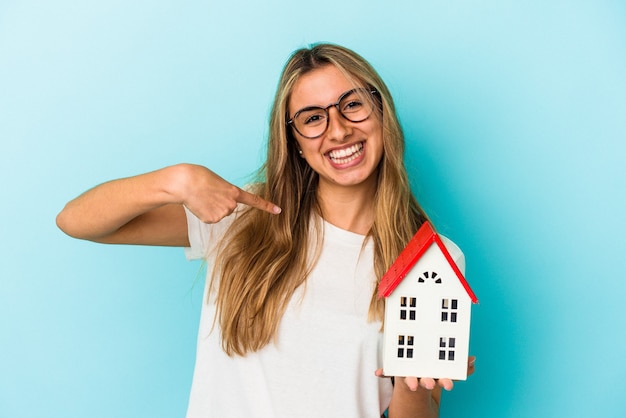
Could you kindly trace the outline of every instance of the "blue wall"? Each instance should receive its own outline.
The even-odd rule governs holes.
[[[394,93],[408,140],[407,158],[415,191],[441,231],[458,242],[467,255],[467,277],[482,303],[474,308],[472,350],[478,357],[476,374],[444,397],[442,417],[626,417],[624,296],[626,117],[626,4],[621,1],[394,1],[319,1],[315,3],[221,1],[5,1],[0,4],[0,173],[2,184],[0,263],[0,418],[183,417],[192,373],[202,283],[201,265],[186,262],[180,249],[110,247],[72,240],[56,229],[53,218],[67,200],[98,183],[184,161],[204,164],[240,185],[261,162],[269,106],[282,64],[293,49],[317,41],[334,41],[357,50],[376,66]]]

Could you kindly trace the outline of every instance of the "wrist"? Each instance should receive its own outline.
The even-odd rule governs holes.
[[[438,385],[433,389],[428,389],[418,385],[413,386],[412,378],[396,377],[391,402],[389,408],[389,418],[398,417],[414,416],[433,417],[438,416],[439,405],[441,394],[441,389]]]

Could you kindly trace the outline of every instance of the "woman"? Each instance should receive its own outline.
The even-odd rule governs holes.
[[[403,161],[404,141],[389,91],[374,69],[356,53],[337,45],[321,44],[294,52],[283,70],[272,109],[267,160],[259,172],[259,181],[247,190],[237,188],[203,166],[184,164],[168,167],[149,173],[102,184],[69,202],[57,218],[58,226],[70,236],[105,243],[185,246],[188,258],[206,258],[210,266],[199,332],[196,365],[187,417],[318,417],[322,416],[377,417],[389,406],[389,417],[437,416],[442,388],[453,388],[449,379],[395,378],[395,386],[381,375],[378,364],[383,303],[374,296],[378,280],[426,218],[410,190]]]

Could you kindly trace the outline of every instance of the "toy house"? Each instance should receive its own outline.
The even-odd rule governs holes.
[[[465,264],[462,252],[452,241],[437,234],[427,221],[416,233],[382,278],[378,290],[378,298],[386,297],[385,309],[383,363],[384,374],[388,376],[411,376],[465,380],[467,376],[471,307],[478,300],[464,277]]]

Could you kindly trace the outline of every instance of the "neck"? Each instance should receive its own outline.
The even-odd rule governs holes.
[[[376,183],[368,185],[362,184],[352,187],[346,187],[326,184],[318,186],[317,195],[323,218],[328,222],[338,227],[358,234],[365,235],[369,232],[374,220],[374,198],[376,187]]]

